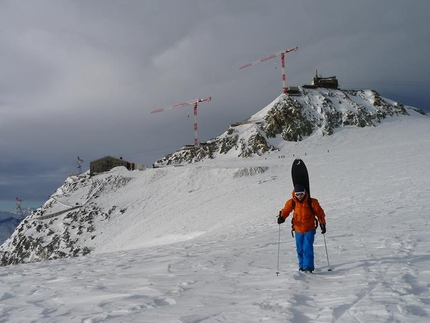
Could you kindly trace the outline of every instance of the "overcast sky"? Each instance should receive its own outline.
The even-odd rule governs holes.
[[[226,131],[229,124],[246,119],[267,105],[282,92],[280,59],[276,58],[241,70],[239,66],[277,52],[297,46],[299,50],[286,55],[287,85],[309,84],[316,68],[323,76],[337,75],[341,89],[370,88],[389,98],[430,112],[430,100],[427,94],[430,81],[429,1],[362,0],[358,1],[331,0],[327,1],[180,0],[114,1],[109,0],[39,1],[0,0],[0,201],[13,200],[18,196],[25,201],[36,200],[45,201],[68,176],[77,170],[75,161],[78,155],[84,159],[83,170],[88,170],[90,161],[108,155],[150,165],[156,160],[186,144],[193,144],[193,106],[154,114],[149,111],[190,100],[211,96],[213,101],[198,104],[199,141],[206,141]]]

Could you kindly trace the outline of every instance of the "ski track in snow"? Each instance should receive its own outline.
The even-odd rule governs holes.
[[[428,233],[430,198],[430,122],[426,119],[401,120],[367,129],[348,128],[329,137],[311,137],[301,143],[290,144],[288,149],[264,158],[233,162],[211,162],[174,169],[147,170],[145,176],[153,177],[148,187],[132,193],[131,213],[141,210],[151,218],[122,218],[128,225],[108,228],[109,236],[100,241],[106,245],[103,251],[116,248],[115,252],[94,254],[84,257],[0,267],[0,322],[132,322],[197,323],[234,322],[292,322],[297,323],[320,322],[342,323],[351,322],[430,322],[430,238]],[[292,153],[303,158],[309,168],[312,195],[318,198],[327,215],[327,246],[332,272],[328,269],[323,238],[318,229],[315,245],[316,272],[311,275],[298,272],[294,241],[290,233],[289,218],[282,227],[280,249],[280,273],[277,277],[278,227],[275,221],[278,212],[291,194],[289,171],[293,158]],[[241,166],[237,164],[268,167],[265,172],[234,178]],[[152,242],[139,242],[139,235],[149,235]],[[153,239],[164,232],[169,238],[165,241]],[[172,217],[175,211],[183,218]],[[285,154],[292,158],[280,158]]]

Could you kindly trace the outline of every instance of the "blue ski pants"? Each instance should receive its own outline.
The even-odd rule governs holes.
[[[299,264],[299,268],[301,268],[304,270],[309,269],[314,271],[314,253],[313,246],[316,230],[312,230],[303,234],[295,231],[296,248],[298,257]]]

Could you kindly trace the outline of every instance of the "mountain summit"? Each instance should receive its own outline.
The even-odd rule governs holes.
[[[280,149],[277,144],[281,141],[300,141],[314,133],[322,135],[332,135],[336,128],[348,126],[366,127],[375,126],[387,118],[401,115],[408,116],[411,110],[425,115],[424,111],[411,107],[406,107],[402,104],[382,97],[374,90],[343,90],[324,88],[316,88],[296,87],[291,95],[282,94],[266,107],[246,120],[230,125],[228,130],[219,136],[207,142],[200,143],[200,147],[186,146],[175,152],[164,157],[156,162],[154,166],[181,165],[196,162],[206,159],[216,158],[233,154],[238,157],[249,157]]]

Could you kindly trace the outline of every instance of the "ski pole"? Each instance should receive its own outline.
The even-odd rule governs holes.
[[[276,273],[278,277],[279,274],[279,270],[280,258],[280,236],[281,228],[279,223],[278,227],[279,226],[278,243],[278,250],[277,265],[277,269]]]
[[[325,247],[326,255],[329,269],[328,270],[328,271],[332,271],[329,261],[329,259],[328,254],[326,241],[325,234],[323,234]]]

